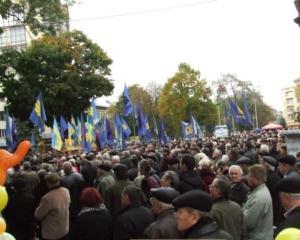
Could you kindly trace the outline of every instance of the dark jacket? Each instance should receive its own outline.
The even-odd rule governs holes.
[[[154,221],[154,217],[152,213],[149,209],[145,207],[140,204],[136,203],[137,204],[132,204],[121,211],[117,222],[115,226],[114,233],[114,240],[126,240],[138,238],[141,239],[144,237],[144,232],[147,227]]]
[[[78,215],[76,223],[76,227],[74,237],[75,235],[75,240],[94,240],[98,239],[105,240],[110,240],[112,237],[112,220],[111,216],[109,212],[104,205],[94,208],[83,208]]]
[[[243,213],[241,207],[237,203],[227,199],[223,198],[218,198],[220,199],[215,200],[211,212],[214,218],[220,227],[224,230],[232,235],[233,239],[238,240],[240,240],[242,236],[243,217]]]
[[[129,185],[133,184],[130,180],[126,179],[124,180],[118,180],[110,186],[109,186],[104,194],[104,201],[105,205],[110,212],[112,216],[114,222],[117,220],[118,214],[121,210],[122,209],[121,200],[121,195],[124,188]]]
[[[189,191],[194,189],[198,189],[202,190],[203,188],[203,184],[202,180],[200,176],[197,172],[193,170],[188,170],[190,171],[182,172],[179,176],[179,181],[180,179],[179,186],[179,191],[181,194]]]
[[[9,200],[7,206],[2,212],[6,222],[7,226],[6,232],[8,232],[13,235],[16,239],[21,240],[26,240],[34,238],[35,226],[35,221],[34,217],[35,203],[33,195],[21,190],[16,192],[9,196]]]
[[[247,198],[247,195],[249,191],[249,187],[242,181],[241,182],[232,184],[231,191],[230,199],[235,202],[242,206],[243,203],[246,202]]]
[[[232,240],[232,236],[228,233],[220,229],[220,228],[215,221],[209,218],[202,218],[194,225],[184,233],[184,238],[187,239],[213,239]]]
[[[145,238],[152,239],[179,239],[182,237],[180,233],[177,228],[177,225],[175,217],[175,213],[174,209],[170,208],[163,211],[159,214],[156,221],[154,222],[149,226],[147,228],[145,231]]]
[[[300,229],[300,206],[298,206],[290,212],[284,221],[280,224],[278,226],[274,233],[274,238],[283,230],[289,228],[296,228]]]
[[[82,167],[81,172],[82,175],[84,180],[84,187],[94,187],[94,185],[97,175],[97,168],[89,162],[84,166]]]
[[[80,204],[80,195],[83,188],[83,186],[84,182],[82,177],[80,174],[73,172],[71,174],[67,175],[62,179],[61,184],[61,185],[69,190],[71,201],[69,210],[70,218],[71,219],[76,219],[81,207]]]
[[[284,220],[284,219],[283,215],[284,211],[281,205],[279,197],[279,193],[275,190],[275,185],[282,179],[277,173],[277,172],[268,171],[266,185],[270,192],[272,198],[273,214],[273,225],[276,226]]]

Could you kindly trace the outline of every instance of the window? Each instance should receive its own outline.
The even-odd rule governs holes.
[[[287,98],[286,101],[286,105],[292,105],[293,103],[293,98]]]
[[[26,36],[25,27],[23,26],[19,26],[17,27],[11,28],[10,32],[11,44],[14,45],[20,45],[25,43],[26,41]]]
[[[294,106],[288,106],[287,109],[287,113],[293,113],[294,111]]]
[[[293,92],[292,91],[288,91],[285,93],[285,97],[288,98],[292,98],[293,96]]]

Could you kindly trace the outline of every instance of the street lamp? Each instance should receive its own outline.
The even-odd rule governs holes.
[[[300,27],[300,0],[295,0],[294,3],[298,13],[298,15],[294,20],[294,22],[298,24]]]

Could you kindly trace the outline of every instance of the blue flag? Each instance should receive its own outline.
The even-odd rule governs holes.
[[[155,117],[156,116],[152,115],[153,117],[153,124],[154,132],[156,135],[157,137],[158,135],[158,129]]]
[[[13,149],[13,145],[12,132],[12,120],[10,116],[9,115],[8,111],[6,111],[5,116],[5,125],[6,123],[5,132],[5,137],[7,149],[10,153]]]
[[[228,129],[230,129],[231,123],[230,119],[231,119],[230,111],[229,110],[225,102],[224,106],[225,120],[226,124]]]
[[[114,143],[113,131],[112,130],[110,126],[109,121],[107,117],[107,115],[105,119],[106,123],[105,122],[106,131],[105,129],[106,134],[107,144],[109,145],[113,145]]]
[[[232,114],[235,124],[236,124],[245,125],[243,126],[247,125],[246,122],[246,118],[243,112],[233,101],[229,99],[230,109],[231,107]]]
[[[253,123],[251,115],[248,108],[248,102],[243,92],[242,95],[243,103],[244,113],[246,120],[247,125],[252,126],[253,126]]]
[[[130,136],[131,132],[131,130],[128,125],[124,118],[122,117],[120,117],[120,118],[122,125],[123,135],[124,139],[126,139]]]
[[[114,116],[114,125],[115,131],[116,147],[122,149],[123,149],[123,137],[122,124],[118,113],[115,113]]]
[[[139,137],[141,137],[145,136],[146,130],[146,125],[144,116],[140,105],[139,104],[138,109],[137,121],[138,123],[138,133]]]
[[[190,123],[192,126],[193,130],[193,134],[196,139],[198,139],[202,138],[202,132],[199,124],[193,115],[191,115],[190,119]]]
[[[60,131],[61,137],[63,140],[65,135],[64,134],[67,129],[68,131],[68,125],[66,121],[62,115],[60,117]]]
[[[95,103],[94,98],[91,102],[91,105],[88,111],[88,115],[90,115],[92,120],[92,123],[94,126],[100,122],[100,117]]]
[[[34,125],[38,127],[41,133],[44,132],[45,128],[44,125],[45,121],[47,121],[46,115],[43,103],[42,96],[41,92],[39,92],[39,94],[37,98],[33,109],[31,113],[29,118]]]
[[[193,138],[194,134],[193,128],[192,124],[182,121],[181,122],[181,128],[182,138],[185,140],[191,140]]]
[[[127,87],[125,83],[123,94],[123,114],[124,116],[128,116],[132,114],[134,114],[134,110],[129,94],[128,88]]]
[[[161,122],[159,132],[158,139],[160,144],[163,145],[168,144],[168,138],[165,128],[163,121],[161,119]]]

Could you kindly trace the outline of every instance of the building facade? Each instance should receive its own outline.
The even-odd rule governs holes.
[[[289,128],[299,128],[300,124],[297,120],[297,115],[300,114],[300,100],[297,96],[296,92],[297,88],[297,85],[300,84],[300,79],[298,79],[294,81],[295,85],[290,87],[284,88],[283,91],[283,116],[286,121],[288,129]]]

